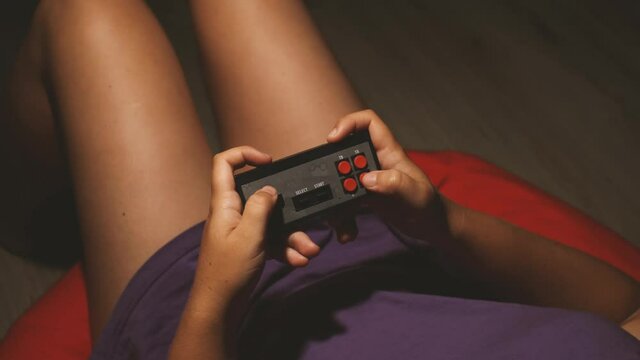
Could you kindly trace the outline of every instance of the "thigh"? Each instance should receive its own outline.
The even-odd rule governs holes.
[[[264,1],[260,0],[227,1],[211,0],[192,0],[190,2],[202,53],[222,144],[226,147],[249,144],[278,158],[325,142],[328,133],[339,118],[363,107],[358,97],[339,67],[300,0]]]
[[[53,0],[42,2],[37,10],[30,41],[42,43],[45,77],[55,116],[60,125],[74,188],[84,250],[92,331],[95,338],[105,323],[114,305],[130,278],[154,252],[184,229],[206,217],[210,195],[210,152],[177,60],[170,45],[154,17],[143,2],[114,0]]]

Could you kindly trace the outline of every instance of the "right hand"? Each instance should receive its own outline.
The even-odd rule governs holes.
[[[362,182],[366,189],[377,195],[372,202],[373,208],[388,222],[407,235],[418,238],[425,238],[429,232],[429,227],[425,225],[433,215],[434,203],[437,199],[435,190],[428,178],[417,165],[410,160],[400,144],[396,140],[390,130],[375,112],[371,110],[364,110],[350,114],[339,120],[328,136],[328,142],[338,142],[350,133],[360,130],[368,130],[380,163],[382,170],[369,172],[363,177]],[[354,236],[353,225],[347,225],[337,226],[338,238],[341,242],[352,240]]]

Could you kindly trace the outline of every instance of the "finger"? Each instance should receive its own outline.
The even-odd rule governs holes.
[[[358,233],[358,228],[355,219],[359,209],[362,207],[362,203],[358,204],[352,203],[343,207],[336,213],[327,218],[329,225],[335,229],[338,242],[345,243],[354,240]]]
[[[388,196],[394,196],[399,198],[408,204],[416,208],[424,206],[427,202],[431,186],[428,182],[424,183],[418,181],[404,173],[395,169],[389,169],[391,170],[372,171],[365,174],[361,180],[366,189],[372,192]]]
[[[306,266],[309,262],[308,258],[301,254],[297,251],[291,247],[287,247],[285,253],[285,258],[287,262],[288,263],[292,266],[297,267],[301,267]]]
[[[348,217],[334,225],[336,233],[337,239],[340,243],[346,243],[352,241],[357,237],[358,231],[357,225],[354,217]]]
[[[212,183],[212,195],[214,196],[226,191],[235,190],[235,186],[233,174],[234,170],[242,167],[246,165],[263,165],[271,162],[271,156],[252,147],[248,146],[239,146],[216,154],[213,158]]]
[[[350,133],[361,130],[368,129],[376,151],[385,151],[390,149],[401,150],[401,147],[387,126],[373,110],[368,109],[350,114],[340,119],[336,124],[334,128],[329,134],[327,138],[327,142],[336,142],[341,140]]]
[[[306,233],[299,231],[293,233],[288,237],[287,242],[288,246],[307,258],[311,258],[316,256],[320,251],[320,247],[313,242]]]
[[[274,207],[277,200],[277,191],[272,186],[265,186],[250,196],[246,203],[240,222],[237,227],[236,230],[243,234],[247,241],[260,241],[264,238],[266,231],[270,213]]]

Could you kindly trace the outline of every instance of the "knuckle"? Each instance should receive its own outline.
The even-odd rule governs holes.
[[[224,160],[224,152],[218,152],[220,153],[216,153],[212,158],[212,166],[214,166],[215,167],[217,163],[219,163]]]
[[[269,207],[272,201],[271,196],[265,193],[258,191],[251,196],[248,201],[251,205],[253,207],[265,208]]]
[[[251,146],[247,145],[243,145],[235,148],[235,149],[240,157],[245,158],[249,155],[253,154],[257,154],[261,152],[257,150],[257,149]]]
[[[388,188],[391,189],[398,189],[402,187],[403,181],[403,175],[400,171],[395,169],[390,169],[392,170],[388,170],[387,174],[383,178],[383,185]]]
[[[345,115],[338,119],[336,126],[337,127],[344,126],[342,125],[347,124],[352,121],[352,119],[356,113],[350,113],[346,115]]]
[[[370,109],[365,109],[364,111],[363,109],[363,114],[371,118],[377,119],[378,117],[378,116],[374,110]]]
[[[294,233],[289,236],[287,240],[287,245],[295,249],[298,245],[299,241],[297,235],[296,237],[296,233]]]

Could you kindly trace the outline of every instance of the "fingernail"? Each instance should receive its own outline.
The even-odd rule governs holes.
[[[338,130],[337,128],[333,128],[329,134],[328,136],[331,137],[337,134]]]
[[[372,172],[364,174],[361,180],[362,184],[366,187],[372,187],[376,185],[377,179],[377,174],[375,173],[370,173]]]
[[[277,191],[274,187],[267,185],[260,190],[266,192],[273,196],[277,195]]]
[[[339,234],[338,237],[339,242],[344,244],[345,243],[349,242],[350,238],[349,234],[345,233],[341,233],[343,234]]]

